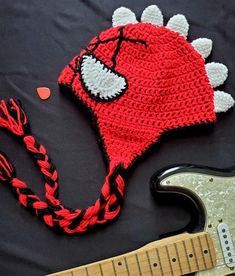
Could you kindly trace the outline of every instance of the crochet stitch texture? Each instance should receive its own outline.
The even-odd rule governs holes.
[[[45,201],[36,195],[25,182],[17,178],[15,169],[5,154],[0,152],[0,181],[8,184],[17,197],[21,204],[44,221],[52,229],[70,234],[85,232],[94,226],[113,220],[120,212],[123,201],[125,184],[122,174],[123,170],[128,169],[136,158],[140,156],[168,130],[216,121],[216,112],[225,112],[234,105],[234,100],[230,95],[222,91],[212,89],[219,86],[226,80],[228,72],[226,65],[214,62],[205,64],[205,58],[210,54],[212,47],[212,40],[204,38],[199,38],[190,43],[186,40],[189,26],[186,18],[182,15],[174,15],[164,28],[162,15],[158,7],[153,5],[146,8],[141,17],[141,23],[137,22],[134,13],[123,7],[116,10],[113,15],[113,27],[93,38],[87,47],[66,66],[59,77],[60,86],[68,88],[76,95],[91,112],[95,120],[103,145],[108,162],[107,175],[98,198],[90,207],[73,209],[64,206],[59,197],[59,189],[58,172],[47,152],[46,148],[38,142],[31,132],[28,119],[20,102],[12,99],[6,103],[3,99],[0,103],[0,127],[8,129],[12,134],[20,137],[28,152],[32,155],[42,174],[45,182]]]
[[[88,47],[72,60],[70,64],[64,69],[59,79],[59,83],[68,86],[85,104],[89,108],[96,119],[99,131],[104,143],[104,147],[110,162],[116,164],[123,163],[125,168],[129,167],[135,158],[141,155],[155,142],[159,139],[160,135],[168,130],[191,125],[215,121],[216,117],[213,100],[214,92],[207,76],[203,58],[181,35],[162,26],[157,27],[149,23],[138,23],[109,29],[103,32],[99,36],[92,39]],[[114,70],[126,78],[128,87],[122,94],[107,101],[98,101],[84,88],[82,70],[86,65],[83,58],[93,56],[94,64],[102,63],[110,70]],[[115,89],[112,82],[107,84],[107,90],[111,91]],[[100,77],[98,73],[94,78],[94,84],[100,82]],[[84,80],[88,82],[86,75]],[[115,65],[113,58],[115,54]],[[121,40],[122,36],[126,39]]]

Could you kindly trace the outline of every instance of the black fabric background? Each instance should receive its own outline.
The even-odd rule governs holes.
[[[227,0],[183,0],[142,0],[88,1],[70,0],[66,1],[38,0],[0,0],[0,96],[4,99],[15,97],[21,99],[29,116],[33,132],[41,143],[45,145],[58,169],[60,176],[60,195],[66,205],[76,208],[85,207],[93,202],[97,197],[106,173],[103,157],[89,119],[70,98],[60,92],[57,86],[57,77],[62,69],[88,42],[91,38],[110,26],[113,11],[120,6],[126,6],[132,9],[139,19],[143,9],[149,4],[156,4],[161,8],[166,22],[174,14],[181,13],[186,16],[190,24],[189,41],[202,36],[213,39],[213,52],[209,60],[225,63],[229,69],[229,78],[222,88],[235,96],[235,49],[235,2]],[[95,232],[80,236],[61,236],[53,232],[34,216],[20,206],[9,189],[1,183],[0,190],[0,275],[41,275],[62,270],[136,249],[151,241],[158,239],[161,234],[184,227],[189,221],[192,213],[190,209],[183,206],[180,197],[176,202],[165,199],[165,204],[160,204],[155,201],[150,192],[149,183],[150,176],[157,170],[167,165],[178,163],[191,163],[219,167],[231,166],[235,164],[235,139],[235,113],[232,111],[219,118],[214,128],[208,131],[198,129],[170,135],[159,146],[155,146],[150,153],[134,166],[127,179],[126,197],[123,211],[116,221]],[[25,180],[39,194],[43,194],[43,180],[35,164],[25,150],[21,142],[5,131],[0,130],[0,147],[15,163],[19,177]],[[48,86],[52,91],[51,99],[44,102],[37,97],[35,89],[40,86]]]

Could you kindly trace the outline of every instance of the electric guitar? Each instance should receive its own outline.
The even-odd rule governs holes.
[[[157,196],[168,193],[179,193],[189,197],[200,212],[199,220],[201,229],[195,233],[184,233],[150,243],[143,247],[134,251],[118,256],[86,265],[60,272],[50,275],[59,276],[129,276],[156,276],[169,276],[184,275],[194,273],[199,276],[214,276],[235,275],[235,252],[234,247],[235,225],[235,170],[225,170],[189,165],[180,165],[162,170],[156,173],[151,179],[152,189]]]

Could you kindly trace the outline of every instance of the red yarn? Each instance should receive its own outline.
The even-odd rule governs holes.
[[[105,223],[115,218],[121,210],[125,186],[120,170],[129,168],[135,159],[140,156],[168,130],[198,124],[215,121],[216,117],[214,112],[213,91],[206,74],[203,58],[196,51],[185,39],[176,33],[164,27],[158,27],[148,23],[138,23],[106,30],[92,40],[88,47],[72,60],[59,76],[59,84],[70,88],[93,114],[109,161],[108,174],[105,179],[100,195],[93,205],[85,209],[77,209],[73,210],[64,206],[59,198],[58,172],[49,157],[45,147],[37,142],[34,136],[30,134],[27,117],[20,103],[12,99],[7,104],[2,100],[0,104],[0,127],[6,128],[15,135],[22,137],[26,148],[34,158],[45,180],[45,192],[46,202],[42,201],[23,181],[15,177],[15,170],[5,155],[0,154],[0,180],[9,183],[22,205],[29,209],[43,220],[50,227],[70,234],[84,232],[96,225]],[[111,77],[101,81],[101,86],[110,85],[110,89],[117,88],[113,91],[97,91],[96,85],[90,82],[89,70],[93,65],[98,71],[100,65]],[[86,64],[88,64],[88,74],[83,72]],[[104,74],[101,71],[101,75],[92,74],[93,79]],[[92,66],[85,62],[89,59]],[[93,84],[95,93],[91,89]],[[102,98],[100,92],[104,92]]]
[[[58,198],[58,173],[51,161],[44,146],[37,143],[34,137],[30,135],[28,121],[25,113],[18,101],[12,99],[7,103],[1,100],[0,111],[0,127],[4,127],[17,136],[22,136],[27,150],[30,152],[36,161],[45,180],[45,196],[48,202],[43,201],[29,188],[25,182],[15,177],[15,171],[13,166],[4,153],[0,153],[0,180],[9,183],[17,196],[21,204],[43,219],[46,224],[54,229],[66,232],[70,234],[78,232],[79,233],[85,232],[90,228],[97,224],[102,224],[113,219],[117,216],[121,209],[124,193],[124,183],[123,179],[120,175],[119,168],[111,163],[109,167],[109,172],[102,187],[100,197],[96,200],[94,204],[87,208],[83,209],[76,209],[66,208]]]
[[[155,26],[148,23],[139,23],[108,29],[92,40],[86,50],[82,50],[80,55],[76,56],[62,72],[59,78],[59,84],[66,86],[75,93],[78,97],[91,111],[95,119],[109,160],[115,163],[123,162],[125,168],[128,168],[137,157],[142,155],[149,147],[159,139],[160,135],[169,130],[201,123],[214,122],[216,118],[213,99],[214,93],[206,74],[203,57],[180,35],[164,27]],[[116,60],[115,70],[126,78],[128,85],[126,92],[116,99],[104,103],[90,97],[81,81],[80,62],[83,55],[90,52],[107,66],[112,67],[112,60],[117,44],[117,38],[123,28],[123,35],[127,40],[122,41]],[[130,39],[142,40],[147,44],[130,42]]]

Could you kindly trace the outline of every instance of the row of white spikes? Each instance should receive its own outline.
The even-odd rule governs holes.
[[[218,86],[222,85],[227,78],[228,74],[228,69],[224,64],[212,62],[205,64],[205,68],[211,85],[214,88]],[[113,27],[126,25],[131,23],[134,24],[138,22],[134,13],[129,9],[124,7],[120,7],[114,11],[112,19],[112,23]],[[181,35],[186,39],[188,34],[189,26],[188,22],[184,15],[178,14],[170,18],[166,26],[169,29]],[[234,105],[234,100],[231,95],[222,91],[215,91],[214,100],[215,112],[225,112]],[[146,8],[143,12],[141,18],[141,22],[147,22],[159,26],[163,26],[163,17],[162,13],[159,8],[155,5],[151,5]],[[191,43],[195,50],[205,59],[210,55],[212,48],[212,40],[207,38],[198,38]]]

